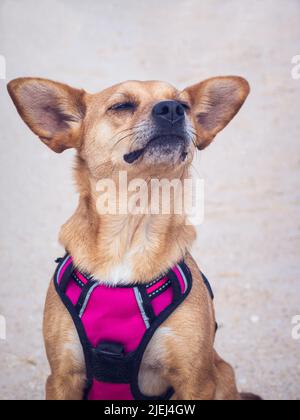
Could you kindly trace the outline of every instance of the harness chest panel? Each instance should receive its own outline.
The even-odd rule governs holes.
[[[72,257],[68,255],[60,260],[54,278],[55,288],[61,299],[71,315],[77,330],[84,351],[87,376],[87,382],[83,398],[90,400],[136,400],[145,399],[166,400],[170,399],[173,393],[173,389],[168,389],[164,395],[147,397],[141,393],[138,384],[138,376],[144,353],[149,342],[158,328],[184,300],[188,295],[192,287],[192,277],[189,269],[184,262],[177,265],[164,276],[146,285],[137,285],[122,287],[110,287],[95,280],[91,277],[82,273],[74,267]]]

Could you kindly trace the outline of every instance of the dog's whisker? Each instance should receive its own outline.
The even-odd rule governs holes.
[[[120,135],[125,133],[126,132],[130,131],[134,129],[135,128],[131,127],[130,128],[123,130],[114,135],[109,141],[110,142],[111,142]]]
[[[191,133],[188,133],[189,139],[193,144],[195,147],[196,149],[197,147],[195,139],[195,135]]]
[[[111,139],[111,141],[115,138],[121,134],[125,134],[124,133],[129,131],[129,134],[128,134],[117,141],[115,145],[114,144],[114,148],[120,144],[123,141],[134,134],[134,132],[143,129],[145,126],[146,128],[147,123],[145,122],[141,122],[143,123],[140,123],[135,126],[128,128],[130,129],[123,130],[120,132],[115,136]]]
[[[122,134],[128,131],[132,131],[131,130],[139,128],[139,126],[142,124],[140,123],[135,126],[130,127],[126,129],[122,130],[114,135],[109,141],[111,142],[113,140],[121,134]]]
[[[200,142],[200,139],[197,133],[191,128],[189,128],[188,131],[189,138],[192,142],[196,149],[197,148],[198,148],[196,141],[199,140]]]
[[[134,134],[132,133],[131,133],[127,134],[127,135],[123,137],[119,140],[118,141],[114,146],[114,148],[120,144],[121,142],[130,137]]]
[[[111,141],[117,137],[121,134],[128,132],[126,131],[136,130],[140,128],[147,123],[143,122],[141,123],[140,123],[131,127],[127,128],[126,129],[119,132],[113,136],[110,140]]]

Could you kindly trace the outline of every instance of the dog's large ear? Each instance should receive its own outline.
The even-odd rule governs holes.
[[[56,152],[60,153],[66,149],[80,146],[81,134],[82,123],[85,113],[85,92],[80,90],[75,89],[63,84],[43,79],[35,78],[22,78],[11,81],[8,85],[8,91],[21,117],[33,132],[49,147]]]
[[[219,77],[209,79],[193,86],[186,88],[183,94],[188,96],[192,106],[191,110],[197,133],[197,147],[201,150],[208,146],[217,134],[230,122],[240,109],[247,97],[250,91],[250,87],[248,83],[245,79],[238,77]]]

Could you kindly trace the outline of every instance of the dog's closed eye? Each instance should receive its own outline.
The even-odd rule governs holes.
[[[185,102],[180,102],[180,103],[185,110],[187,112],[191,110],[191,108],[189,104]]]
[[[133,112],[136,110],[137,106],[137,104],[133,102],[127,101],[126,102],[118,103],[111,106],[108,110],[109,111],[121,112],[128,111]]]

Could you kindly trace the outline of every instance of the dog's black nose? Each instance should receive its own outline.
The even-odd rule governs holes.
[[[185,116],[185,110],[183,106],[183,105],[176,101],[163,101],[158,103],[157,103],[154,107],[152,112],[153,116],[158,122],[163,122],[161,121],[167,122],[173,124],[178,123],[183,121]]]

